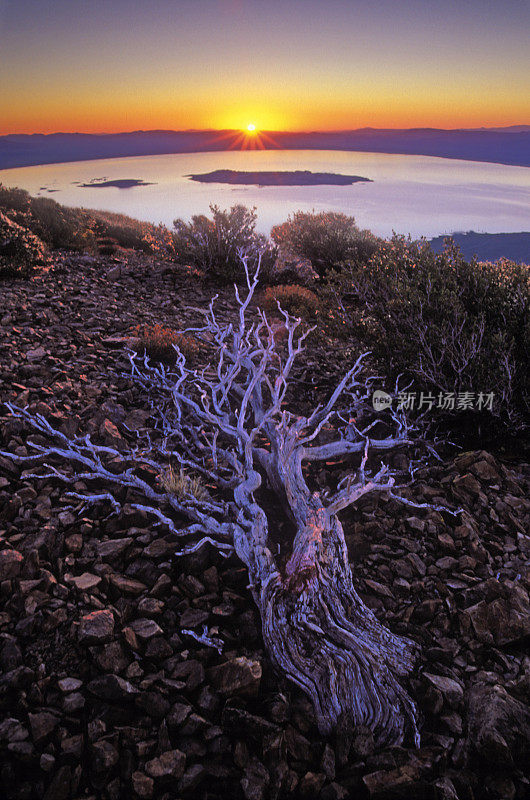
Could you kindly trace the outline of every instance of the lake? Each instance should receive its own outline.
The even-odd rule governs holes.
[[[100,160],[0,170],[0,183],[26,189],[33,195],[50,197],[65,205],[108,210],[127,214],[135,218],[168,225],[177,217],[188,219],[194,214],[207,213],[210,202],[226,208],[238,203],[258,208],[258,230],[265,233],[295,210],[334,210],[354,216],[359,226],[385,237],[397,232],[430,238],[441,234],[471,230],[494,233],[524,231],[530,228],[530,168],[430,157],[332,151],[289,151],[267,150],[163,155]],[[240,186],[195,182],[185,176],[219,169],[245,171],[284,171],[305,170],[362,176],[373,181],[344,186]],[[148,185],[128,187],[83,188],[79,184],[97,180],[126,180],[137,179]]]

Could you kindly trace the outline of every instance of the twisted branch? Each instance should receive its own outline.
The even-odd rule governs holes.
[[[78,464],[83,470],[72,474],[44,462],[45,473],[32,472],[25,479],[54,478],[70,484],[77,481],[105,481],[109,492],[69,492],[69,496],[87,503],[109,502],[116,513],[121,506],[112,492],[120,487],[130,489],[142,499],[132,507],[147,513],[181,539],[192,540],[176,552],[183,555],[211,543],[224,557],[234,551],[248,568],[250,589],[261,613],[265,643],[273,662],[312,698],[321,732],[328,734],[339,721],[370,726],[379,745],[401,743],[407,735],[419,742],[416,707],[398,680],[410,672],[418,652],[415,643],[395,635],[381,625],[355,592],[342,526],[337,513],[375,490],[416,508],[435,508],[428,504],[416,504],[396,494],[396,472],[375,460],[375,455],[412,442],[405,415],[390,411],[385,424],[393,426],[393,435],[375,436],[380,422],[368,405],[370,381],[359,381],[366,353],[360,356],[336,386],[328,401],[304,417],[284,407],[294,364],[303,351],[308,331],[301,331],[301,321],[282,311],[287,337],[282,349],[276,344],[273,329],[261,309],[251,314],[251,305],[258,282],[259,266],[251,276],[246,256],[241,257],[246,279],[246,295],[236,288],[238,315],[235,323],[220,323],[212,299],[202,327],[186,330],[216,350],[212,365],[201,370],[188,367],[185,356],[176,345],[177,361],[171,370],[130,353],[132,377],[150,398],[160,440],[143,452],[137,447],[125,456],[114,448],[93,443],[88,436],[70,438],[53,428],[41,415],[7,404],[11,413],[54,444],[44,445],[28,440],[33,453],[25,456],[2,452],[15,461],[36,465],[45,459]],[[137,473],[140,466],[161,470],[172,461],[208,480],[210,491],[205,498],[155,489]],[[266,482],[296,528],[286,563],[272,553],[276,551],[265,508],[260,505],[260,489]],[[303,466],[314,462],[358,457],[361,461],[331,496],[310,489]],[[336,439],[322,444],[321,435],[333,422]],[[207,635],[185,631],[201,642],[217,646]],[[189,526],[181,526],[174,517],[188,519]],[[104,465],[111,458],[114,472]]]

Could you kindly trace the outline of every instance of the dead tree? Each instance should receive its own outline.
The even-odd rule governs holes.
[[[405,419],[393,414],[393,435],[375,438],[376,423],[361,424],[368,391],[359,380],[363,356],[346,373],[327,400],[305,416],[284,408],[294,362],[303,350],[308,331],[301,333],[300,321],[283,312],[286,340],[278,346],[272,326],[262,311],[248,314],[259,276],[250,276],[244,259],[248,290],[243,298],[236,288],[239,315],[234,323],[220,323],[212,300],[202,328],[194,329],[194,335],[215,351],[210,366],[202,371],[190,368],[178,348],[176,365],[168,369],[131,353],[133,377],[153,399],[153,406],[159,416],[160,439],[127,455],[92,442],[89,437],[69,437],[51,427],[43,417],[9,405],[12,414],[27,421],[38,434],[30,457],[4,454],[45,468],[26,477],[53,477],[68,483],[105,481],[110,491],[69,492],[72,497],[85,503],[109,502],[118,511],[117,489],[128,487],[143,498],[135,507],[151,514],[158,525],[167,526],[183,544],[179,552],[184,555],[209,543],[226,555],[234,550],[248,569],[251,592],[261,615],[264,642],[272,660],[313,702],[320,732],[326,736],[339,724],[369,726],[379,746],[401,743],[406,738],[419,742],[416,706],[399,681],[411,672],[417,653],[416,643],[392,633],[381,624],[356,593],[339,513],[368,493],[378,491],[394,497],[395,478],[388,466],[377,462],[377,454],[409,442]],[[211,489],[206,497],[170,493],[144,479],[146,465],[160,471],[169,461],[202,478]],[[259,497],[264,484],[274,492],[296,532],[289,544],[288,558],[281,562],[273,544],[265,504]],[[308,464],[352,457],[352,473],[329,494],[310,489],[307,473]],[[322,443],[322,432],[333,424],[335,440]],[[74,462],[77,472],[61,469],[49,462]],[[190,523],[187,527],[176,521],[184,516]],[[43,435],[55,444],[43,444]]]

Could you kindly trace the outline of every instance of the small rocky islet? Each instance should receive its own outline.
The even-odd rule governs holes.
[[[112,516],[105,507],[82,508],[65,495],[70,488],[52,479],[30,480],[20,465],[0,456],[0,784],[5,800],[89,798],[171,800],[178,798],[268,800],[285,797],[328,800],[410,798],[477,800],[525,797],[529,781],[524,772],[530,731],[530,662],[525,650],[529,635],[530,465],[506,462],[486,451],[471,451],[422,470],[407,495],[413,500],[463,508],[459,517],[407,508],[383,497],[365,497],[343,517],[357,591],[385,626],[422,644],[422,657],[409,688],[423,715],[421,745],[377,751],[367,728],[323,738],[316,727],[312,708],[303,693],[274,671],[266,653],[244,566],[233,556],[225,560],[210,547],[177,560],[175,539],[132,505],[135,497],[123,495],[123,513]],[[156,437],[152,407],[128,376],[127,344],[136,325],[159,323],[180,328],[196,326],[213,293],[183,267],[138,253],[107,257],[55,252],[50,269],[27,282],[3,280],[0,324],[0,400],[27,406],[70,435],[89,432],[95,441],[124,451],[136,442],[136,431]],[[333,385],[345,359],[339,344],[332,357],[320,345],[305,352],[295,377],[303,381],[314,375],[323,392]],[[0,449],[26,454],[25,427],[1,408]],[[232,289],[225,289],[218,300],[220,318],[229,318],[235,309]],[[204,628],[223,645],[221,652],[197,640]],[[315,479],[324,488],[329,477],[324,469]]]
[[[277,186],[345,185],[352,185],[359,182],[372,182],[369,178],[331,173],[318,173],[307,170],[283,171],[252,171],[216,170],[208,173],[192,174],[185,176],[192,180],[205,183],[222,183],[238,185]]]
[[[147,182],[142,179],[110,179],[106,180],[95,179],[84,183],[77,183],[82,188],[109,188],[113,187],[121,189],[126,189],[141,186],[155,185],[151,182]]]

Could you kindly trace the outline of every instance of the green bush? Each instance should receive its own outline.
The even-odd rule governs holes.
[[[13,277],[28,278],[38,269],[47,265],[49,261],[45,245],[32,233],[16,223],[0,211],[0,277]]]
[[[370,348],[389,378],[404,374],[422,389],[438,393],[456,392],[495,393],[493,413],[518,425],[529,407],[527,359],[530,347],[529,294],[529,268],[504,260],[495,264],[465,261],[454,243],[448,242],[443,253],[436,255],[425,241],[415,242],[395,235],[392,240],[381,247],[364,267],[349,264],[329,278],[337,300],[335,307],[337,315]]]
[[[309,259],[317,272],[322,276],[333,267],[347,260],[360,264],[366,263],[377,250],[382,242],[368,230],[360,230],[355,223],[355,219],[344,214],[335,212],[309,213],[298,211],[288,217],[287,221],[272,228],[270,237],[278,247],[300,257]]]
[[[249,209],[242,205],[235,205],[229,210],[221,210],[217,205],[210,205],[211,218],[204,215],[193,216],[190,224],[181,219],[174,220],[174,237],[175,257],[178,261],[201,269],[223,282],[232,282],[241,279],[244,275],[239,253],[247,253],[251,267],[255,264],[259,252],[263,253],[264,260],[270,259],[266,238],[255,231],[257,217],[255,208]]]

